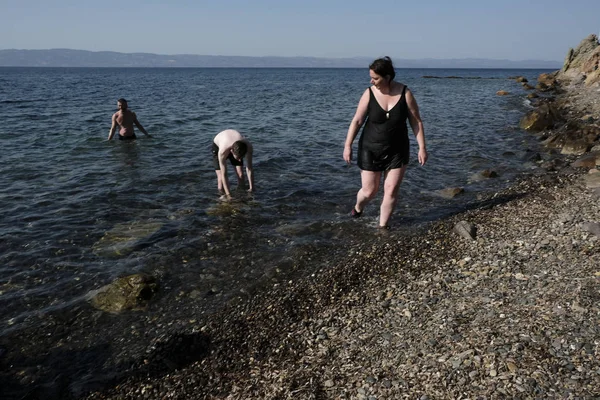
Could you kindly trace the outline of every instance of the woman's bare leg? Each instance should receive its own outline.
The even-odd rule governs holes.
[[[384,194],[380,209],[380,227],[386,227],[395,207],[397,200],[398,191],[406,170],[406,164],[403,167],[386,171],[384,175]]]
[[[361,189],[357,192],[357,199],[355,209],[358,212],[362,212],[364,208],[371,199],[376,195],[379,188],[381,176],[381,172],[377,171],[369,171],[361,170],[361,181],[362,185]]]

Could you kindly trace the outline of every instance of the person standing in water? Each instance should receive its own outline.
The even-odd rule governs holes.
[[[139,130],[147,136],[151,137],[138,120],[135,112],[129,110],[127,102],[124,98],[120,98],[117,103],[119,110],[112,117],[112,125],[109,132],[108,138],[109,142],[113,137],[116,131],[117,126],[120,127],[119,134],[119,140],[132,140],[136,139],[134,128],[134,124]]]
[[[428,156],[425,142],[424,129],[417,103],[411,91],[403,84],[395,81],[395,71],[392,61],[388,56],[375,60],[369,67],[372,86],[364,91],[348,130],[343,155],[344,160],[350,165],[352,158],[352,144],[360,129],[365,124],[358,145],[358,165],[361,170],[361,179],[362,185],[356,196],[356,202],[351,212],[352,217],[361,217],[365,207],[377,194],[382,176],[384,184],[384,193],[380,209],[379,228],[389,229],[388,223],[395,207],[399,188],[404,176],[409,159],[409,141],[406,121],[408,120],[419,146],[418,161],[422,166],[426,163]]]
[[[228,129],[221,132],[216,135],[213,141],[212,147],[213,161],[218,182],[218,190],[223,193],[228,199],[231,195],[227,175],[227,161],[229,161],[235,169],[238,180],[238,186],[241,187],[244,183],[243,173],[244,157],[246,160],[246,173],[248,181],[248,192],[254,191],[254,178],[252,164],[253,148],[250,142],[237,131],[232,129]]]

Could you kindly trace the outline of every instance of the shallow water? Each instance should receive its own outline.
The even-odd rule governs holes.
[[[256,284],[274,271],[292,268],[296,254],[339,246],[349,237],[370,236],[376,223],[378,198],[359,222],[347,218],[360,182],[357,165],[347,166],[341,157],[347,128],[363,90],[369,85],[368,69],[88,69],[0,68],[0,137],[3,149],[0,155],[0,334],[13,333],[33,323],[40,313],[63,309],[86,300],[84,295],[120,275],[140,271],[168,270],[167,291],[213,291],[224,295],[205,304],[208,311],[245,286]],[[518,120],[528,108],[522,86],[507,77],[524,74],[531,82],[544,70],[436,70],[400,69],[396,79],[410,86],[420,105],[431,160],[422,168],[416,162],[417,142],[411,137],[411,161],[392,223],[399,231],[456,212],[475,199],[478,193],[503,186],[531,167],[523,159],[539,145],[535,139],[517,128]],[[226,128],[239,129],[255,146],[256,194],[237,193],[232,203],[219,202],[209,146],[215,134]],[[106,140],[118,97],[125,97],[153,138],[142,137],[133,143]],[[465,194],[453,200],[442,199],[435,190],[456,186],[465,187]],[[489,167],[501,175],[493,180],[474,181],[471,176]],[[423,75],[477,77],[484,79],[423,79]],[[509,90],[510,96],[496,96],[497,90]]]

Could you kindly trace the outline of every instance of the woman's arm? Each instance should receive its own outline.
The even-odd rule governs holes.
[[[348,129],[347,136],[345,143],[343,157],[346,162],[350,164],[352,160],[352,145],[354,140],[357,135],[360,128],[363,124],[367,115],[369,100],[370,98],[369,89],[366,89],[360,99],[357,109]]]
[[[409,113],[408,118],[413,132],[417,140],[419,147],[418,159],[420,164],[423,165],[426,163],[428,156],[425,140],[424,129],[423,123],[421,119],[418,105],[416,100],[409,89],[407,89],[405,94]]]

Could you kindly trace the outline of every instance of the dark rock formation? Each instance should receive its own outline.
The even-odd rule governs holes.
[[[546,103],[542,103],[539,107],[526,114],[520,121],[520,127],[525,130],[535,132],[540,132],[547,129],[551,129],[557,119],[557,112],[552,106]]]
[[[127,309],[143,309],[159,288],[154,277],[144,274],[135,274],[119,278],[110,284],[99,289],[92,295],[91,304],[95,307],[101,310],[113,313],[117,313]]]

